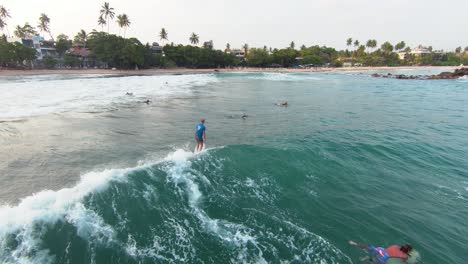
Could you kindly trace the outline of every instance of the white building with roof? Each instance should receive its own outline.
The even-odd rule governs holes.
[[[54,57],[58,57],[58,54],[54,46],[54,42],[52,41],[47,41],[41,36],[32,36],[34,37],[21,38],[15,37],[11,37],[7,38],[7,41],[11,43],[18,42],[28,47],[33,48],[36,50],[36,59],[41,60],[45,57],[47,56]]]

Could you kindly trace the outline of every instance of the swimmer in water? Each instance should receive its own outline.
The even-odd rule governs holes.
[[[386,248],[380,247],[375,247],[370,245],[360,244],[353,241],[349,241],[350,245],[359,247],[368,251],[373,254],[372,258],[368,257],[362,258],[361,261],[368,261],[375,264],[384,264],[391,258],[397,258],[401,259],[406,262],[412,250],[411,246],[407,244],[403,244],[402,246],[392,245]]]
[[[144,101],[144,103],[148,104],[152,101],[150,99],[146,99],[148,100]]]
[[[131,96],[133,96],[133,93],[127,92],[126,95]]]
[[[288,102],[287,101],[283,101],[285,102],[276,103],[277,106],[286,106],[287,107],[288,106]]]

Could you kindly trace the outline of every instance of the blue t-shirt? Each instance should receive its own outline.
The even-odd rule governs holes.
[[[199,123],[196,128],[196,132],[194,133],[200,138],[198,139],[202,139],[203,133],[206,129],[205,125],[201,123]]]

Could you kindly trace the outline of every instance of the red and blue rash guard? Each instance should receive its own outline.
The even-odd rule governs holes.
[[[369,251],[374,254],[378,264],[385,264],[390,257],[385,248],[381,247],[376,247],[369,245]]]

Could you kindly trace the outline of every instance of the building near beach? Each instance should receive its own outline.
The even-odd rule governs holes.
[[[7,41],[12,43],[14,42],[18,42],[28,47],[33,48],[36,50],[36,59],[41,60],[45,57],[47,56],[55,58],[59,57],[58,56],[58,54],[54,46],[55,42],[53,41],[47,41],[41,36],[31,36],[33,37],[21,38],[13,37],[7,38]]]
[[[214,45],[212,40],[208,41],[207,41],[203,43],[203,47],[209,49],[213,49]]]
[[[432,47],[426,47],[422,45],[418,45],[418,46],[414,48],[409,51],[406,51],[398,52],[398,55],[401,60],[404,60],[408,55],[421,56],[427,55],[430,54],[443,55],[445,51],[441,50],[432,50]]]
[[[160,43],[156,42],[153,42],[151,47],[150,48],[152,54],[162,54],[163,52],[163,47],[158,44]]]
[[[90,50],[86,48],[83,44],[74,44],[66,53],[67,55],[72,56],[78,59],[79,65],[75,65],[81,68],[87,68],[98,67],[97,62],[95,57],[90,55]]]
[[[231,54],[232,54],[236,57],[240,58],[244,58],[245,57],[245,53],[244,49],[233,49],[232,51],[231,49]]]

